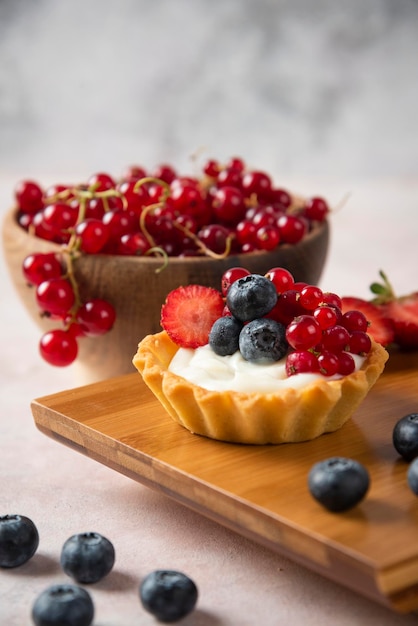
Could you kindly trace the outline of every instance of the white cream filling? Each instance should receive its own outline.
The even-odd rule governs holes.
[[[329,378],[318,373],[302,373],[288,377],[285,370],[286,357],[274,363],[261,364],[248,362],[244,359],[239,351],[229,356],[220,356],[215,354],[208,344],[195,350],[182,348],[177,351],[170,364],[168,370],[207,390],[218,391],[259,392],[268,393],[276,391],[282,388],[299,388],[304,387],[319,379],[330,380],[341,378],[338,374]],[[357,370],[361,368],[365,358],[353,354]]]

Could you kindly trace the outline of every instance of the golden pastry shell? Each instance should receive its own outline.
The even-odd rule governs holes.
[[[223,441],[250,444],[275,444],[311,440],[327,432],[332,432],[342,427],[363,400],[382,372],[388,357],[387,351],[378,343],[372,341],[372,348],[361,368],[349,375],[336,380],[319,379],[304,388],[285,388],[272,393],[224,391],[208,391],[169,371],[168,367],[178,347],[169,337],[166,332],[162,331],[145,337],[139,344],[132,362],[147,385],[173,419],[192,433]]]

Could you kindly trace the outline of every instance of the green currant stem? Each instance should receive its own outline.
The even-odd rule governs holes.
[[[336,205],[332,208],[332,212],[334,213],[342,209],[348,201],[351,195],[352,195],[351,192],[347,192]]]
[[[145,251],[144,256],[148,256],[155,253],[160,254],[163,258],[164,261],[161,267],[157,268],[155,271],[157,274],[167,268],[169,262],[169,258],[168,255],[165,250],[157,246],[150,248],[146,253]]]
[[[62,253],[65,255],[66,263],[66,278],[68,278],[73,290],[75,298],[75,302],[72,308],[70,320],[68,321],[67,328],[76,320],[76,314],[82,305],[82,302],[77,281],[75,277],[73,262],[76,256],[74,250],[66,250]]]
[[[164,188],[164,193],[161,199],[162,203],[169,197],[171,189],[170,185],[166,182],[160,179],[150,176],[138,180],[135,184],[133,189],[134,193],[142,186],[145,184],[152,183],[160,186]]]
[[[142,210],[139,221],[141,230],[151,247],[152,248],[156,248],[156,244],[153,238],[146,227],[145,220],[148,214],[155,210],[155,209],[163,206],[165,202],[161,201],[154,204],[149,205]]]

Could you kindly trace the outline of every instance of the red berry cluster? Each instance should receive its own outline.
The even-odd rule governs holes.
[[[266,277],[272,281],[276,288],[278,295],[277,304],[266,316],[286,326],[286,338],[291,349],[286,358],[286,371],[288,376],[300,373],[320,373],[325,376],[342,375],[350,375],[355,369],[354,355],[366,356],[371,348],[371,340],[367,331],[369,323],[365,315],[360,310],[350,310],[343,313],[341,309],[341,298],[335,293],[323,292],[319,287],[302,282],[295,282],[290,272],[284,268],[273,268],[266,273]],[[244,268],[238,267],[228,270],[222,277],[222,293],[225,297],[230,286],[234,281],[249,275],[249,271]],[[224,314],[229,314],[225,308]]]
[[[74,278],[71,265],[71,256],[62,255],[51,253],[35,253],[29,255],[24,259],[22,269],[25,277],[29,284],[34,286],[36,290],[35,295],[36,301],[42,314],[54,320],[63,322],[65,328],[59,328],[48,331],[41,338],[39,346],[41,355],[48,363],[57,366],[66,366],[74,362],[78,353],[78,338],[85,336],[97,336],[108,332],[113,326],[115,319],[115,312],[113,306],[104,300],[96,298],[82,303],[79,296],[77,284]]]
[[[130,167],[118,181],[106,173],[96,173],[84,183],[76,186],[56,185],[44,190],[35,182],[26,180],[20,183],[15,190],[19,224],[38,237],[61,244],[68,244],[76,238],[79,251],[91,254],[99,253],[129,255],[141,255],[159,251],[168,256],[195,256],[205,254],[212,256],[226,256],[231,253],[246,253],[258,250],[272,250],[282,243],[294,244],[301,240],[316,223],[324,221],[330,211],[326,201],[318,197],[298,201],[284,189],[275,187],[270,176],[262,171],[247,169],[242,159],[234,158],[224,165],[212,159],[205,162],[198,176],[182,176],[169,165],[162,165],[150,172],[139,166]]]
[[[103,300],[80,301],[71,263],[78,254],[150,255],[161,254],[165,257],[206,255],[221,259],[232,253],[247,253],[257,250],[271,251],[282,243],[294,244],[301,240],[314,224],[325,220],[329,210],[325,200],[315,197],[305,201],[297,201],[285,190],[274,186],[271,179],[265,172],[247,169],[242,159],[233,158],[225,166],[214,160],[205,161],[199,176],[182,176],[169,165],[161,165],[149,173],[140,166],[131,166],[118,181],[106,173],[96,173],[79,185],[55,185],[43,190],[38,183],[28,180],[20,182],[15,189],[18,223],[31,234],[62,246],[62,254],[32,254],[24,261],[23,272],[29,283],[36,286],[36,300],[43,314],[64,321],[64,330],[51,330],[41,338],[40,353],[51,364],[62,366],[74,362],[78,351],[77,338],[85,334],[101,334],[111,329],[115,318],[113,307]]]

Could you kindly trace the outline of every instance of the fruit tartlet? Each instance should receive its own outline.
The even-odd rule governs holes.
[[[139,344],[132,362],[145,382],[172,418],[192,433],[223,441],[250,444],[275,444],[306,441],[341,428],[360,404],[383,371],[388,355],[387,350],[368,335],[368,321],[362,312],[355,310],[341,312],[341,298],[335,294],[324,292],[316,286],[296,282],[285,268],[273,268],[264,276],[249,273],[245,268],[233,268],[223,275],[221,290],[195,285],[180,287],[169,293],[161,312],[162,332],[146,336]]]

